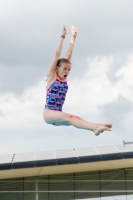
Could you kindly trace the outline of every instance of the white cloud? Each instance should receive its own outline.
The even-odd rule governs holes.
[[[116,76],[119,77],[120,77],[120,79],[117,84],[117,89],[119,89],[119,92],[124,96],[128,98],[133,102],[133,54],[127,57],[127,63],[122,66],[121,69],[120,69],[116,72]]]
[[[88,112],[92,114],[96,112],[98,112],[97,107],[98,106],[105,104],[116,99],[118,95],[118,91],[113,88],[116,87],[112,85],[108,78],[106,73],[108,70],[113,61],[113,56],[107,57],[100,57],[90,58],[88,60],[88,67],[86,67],[86,73],[82,79],[73,81],[70,83],[70,87],[71,91],[70,91],[67,103],[69,102],[69,106],[73,107],[72,106],[72,102],[74,102],[74,110],[76,106],[76,111],[80,110],[83,113],[88,107]]]
[[[12,128],[19,128],[23,127],[27,128],[28,126],[30,129],[30,125],[34,126],[35,125],[34,123],[35,121],[37,126],[37,122],[42,119],[42,113],[39,113],[43,110],[44,96],[44,83],[42,80],[41,82],[37,84],[37,85],[30,88],[25,91],[24,92],[21,96],[17,96],[13,93],[8,93],[1,95],[0,96],[0,109],[3,114],[1,117],[2,126],[3,126],[6,128],[9,128],[9,130]],[[6,127],[5,126],[5,125],[9,125]]]

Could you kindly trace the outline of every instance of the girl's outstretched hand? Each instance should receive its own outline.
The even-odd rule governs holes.
[[[62,31],[62,35],[64,35],[64,37],[67,33],[67,31],[65,25],[63,23]]]
[[[72,25],[72,29],[71,27],[72,33],[72,37],[76,38],[77,34],[76,28]]]

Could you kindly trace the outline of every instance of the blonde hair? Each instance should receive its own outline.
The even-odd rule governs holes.
[[[62,63],[65,63],[63,62],[67,63],[71,64],[71,63],[68,59],[64,58],[60,58],[57,63],[57,66],[60,67]]]

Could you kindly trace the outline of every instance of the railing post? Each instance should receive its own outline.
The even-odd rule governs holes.
[[[38,191],[38,179],[36,179],[35,187],[36,193],[35,192],[36,196],[36,200],[39,200]]]

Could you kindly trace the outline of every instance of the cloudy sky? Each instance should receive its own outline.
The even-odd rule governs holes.
[[[16,153],[21,152],[40,151],[52,149],[65,149],[77,147],[95,146],[122,143],[123,140],[128,141],[133,141],[132,137],[133,111],[133,11],[133,0],[55,0],[0,0],[0,154]],[[65,23],[68,33],[65,39],[61,57],[64,57],[70,40],[72,23],[77,29],[78,35],[76,41],[72,61],[72,70],[68,79],[69,89],[63,109],[66,112],[78,115],[87,120],[98,123],[101,122],[111,122],[113,127],[111,132],[105,132],[97,137],[90,131],[80,130],[73,127],[55,127],[44,122],[42,115],[45,102],[46,72],[53,56],[60,36],[63,22]]]

